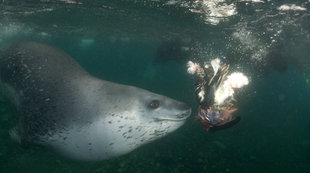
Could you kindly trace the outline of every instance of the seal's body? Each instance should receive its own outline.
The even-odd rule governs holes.
[[[37,143],[52,147],[61,153],[71,158],[79,160],[97,160],[106,159],[126,153],[148,142],[163,136],[183,125],[185,119],[190,115],[191,109],[186,105],[175,100],[134,87],[101,80],[90,75],[69,56],[57,48],[36,42],[17,42],[0,47],[0,85],[3,94],[9,98],[15,105],[21,116],[18,124],[10,132],[11,136],[21,143]]]

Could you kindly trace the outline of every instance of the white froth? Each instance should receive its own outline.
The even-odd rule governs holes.
[[[179,1],[174,0],[170,0],[165,3],[167,5],[175,5],[179,3]]]
[[[263,63],[263,60],[268,52],[267,50],[267,46],[258,38],[256,36],[251,30],[246,29],[246,26],[241,26],[238,30],[233,33],[232,36],[234,39],[238,40],[241,45],[239,49],[239,51],[241,51],[245,53],[248,52],[252,52],[249,56],[250,59],[255,63]],[[281,32],[280,30],[279,33]]]
[[[307,9],[303,7],[295,5],[296,4],[286,4],[282,5],[276,9],[280,10],[278,11],[306,11]]]
[[[82,2],[78,2],[73,0],[58,0],[67,4],[80,4],[78,5],[84,4]]]
[[[264,3],[264,1],[262,0],[243,0],[241,1],[246,2],[259,3]]]
[[[249,82],[248,79],[243,73],[239,72],[236,72],[232,73],[232,74],[228,76],[226,81],[233,87],[231,88],[240,88],[244,86],[244,85],[248,85]]]
[[[215,103],[219,105],[223,104],[228,97],[232,97],[234,93],[234,89],[243,87],[244,85],[248,85],[249,82],[247,77],[242,73],[238,72],[233,72],[235,73],[230,74],[220,87],[216,90],[215,95]]]
[[[187,72],[190,74],[193,74],[198,70],[199,66],[200,65],[191,61],[190,60],[187,64],[188,70],[187,68]]]
[[[222,21],[226,19],[229,17],[237,14],[237,12],[235,4],[231,3],[231,4],[226,3],[226,1],[224,0],[203,0],[202,2],[202,6],[205,12],[206,17],[205,20],[207,22],[213,25],[217,25],[218,24]]]

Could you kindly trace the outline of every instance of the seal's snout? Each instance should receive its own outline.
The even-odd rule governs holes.
[[[184,111],[190,110],[191,109],[187,104],[183,103],[178,103],[180,104],[176,105],[177,109]]]
[[[182,119],[189,117],[191,113],[191,106],[190,108],[187,104],[183,103],[181,103],[177,105],[177,107],[182,113],[177,115],[177,118]]]

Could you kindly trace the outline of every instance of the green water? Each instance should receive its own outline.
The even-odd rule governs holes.
[[[9,129],[14,125],[17,115],[14,107],[1,98],[0,103],[0,172],[115,172],[278,172],[310,172],[310,100],[309,84],[310,46],[310,1],[267,1],[259,3],[247,1],[226,1],[227,4],[233,4],[238,14],[224,18],[216,24],[209,21],[207,6],[201,1],[130,1],[51,1],[11,1],[1,0],[0,5],[0,45],[15,40],[36,40],[51,44],[65,51],[81,64],[91,74],[105,80],[136,86],[186,102],[193,108],[193,113],[183,127],[163,138],[143,146],[123,156],[95,163],[86,163],[67,160],[47,148],[36,146],[22,147],[11,140],[8,134]],[[198,104],[194,92],[194,78],[186,72],[186,60],[208,60],[217,57],[232,65],[232,70],[242,71],[250,78],[250,82],[237,97],[238,103],[238,113],[241,117],[241,121],[233,127],[211,133],[206,132],[194,117]],[[178,58],[181,52],[169,47],[162,57],[157,57],[160,46],[170,42],[180,44],[184,49],[185,60]],[[306,9],[282,11],[277,8],[285,4],[295,4]],[[164,57],[160,62],[155,60]]]

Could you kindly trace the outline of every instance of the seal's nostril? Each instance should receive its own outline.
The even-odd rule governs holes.
[[[182,110],[184,110],[183,113],[182,113],[178,115],[177,114],[177,118],[181,118],[180,119],[189,117],[191,114],[191,108],[188,106],[184,104],[185,105]]]

